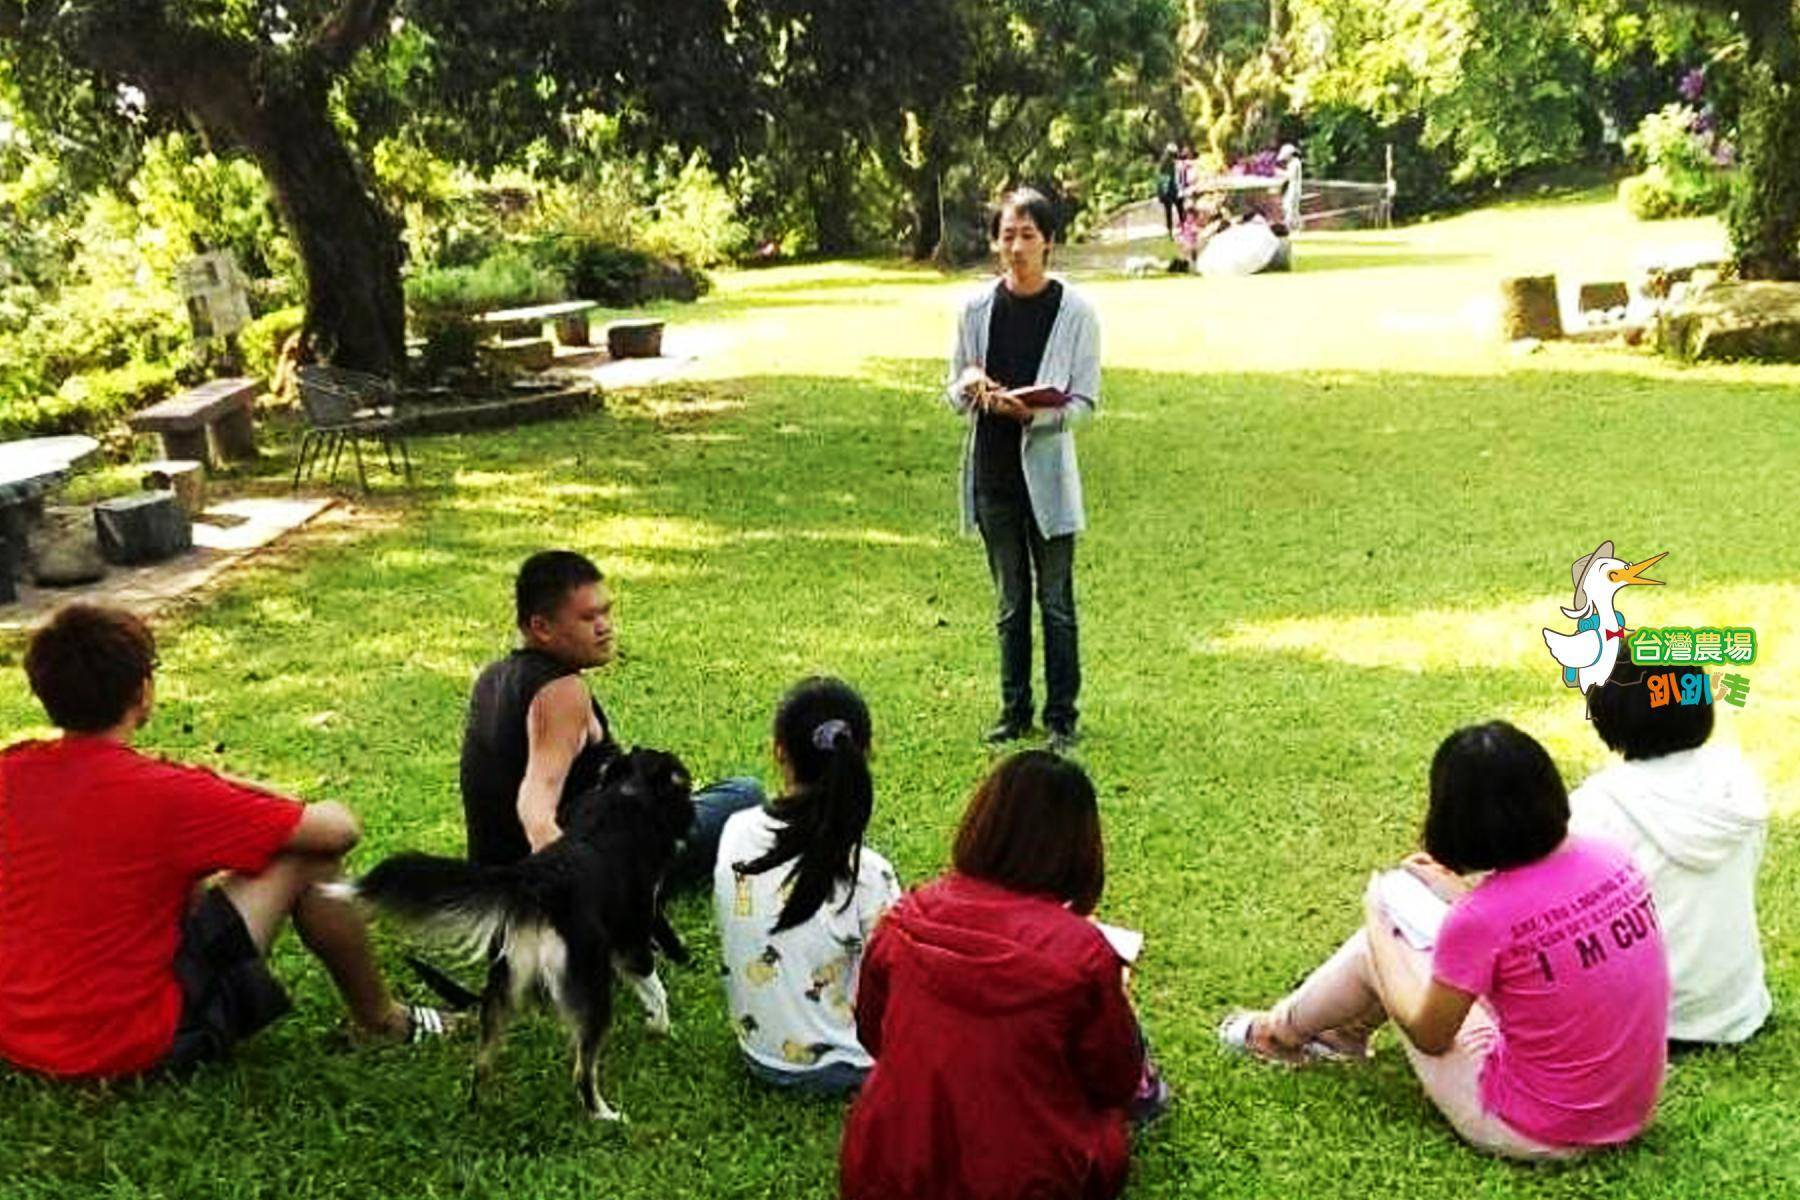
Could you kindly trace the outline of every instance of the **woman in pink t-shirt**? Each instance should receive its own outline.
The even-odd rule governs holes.
[[[1459,730],[1444,741],[1433,759],[1422,853],[1405,864],[1444,904],[1433,936],[1433,904],[1407,905],[1404,935],[1390,906],[1394,886],[1373,875],[1365,899],[1366,924],[1297,989],[1267,1012],[1234,1014],[1219,1030],[1225,1045],[1261,1059],[1297,1064],[1321,1058],[1366,1058],[1370,1032],[1391,1017],[1426,1093],[1464,1139],[1484,1151],[1522,1159],[1561,1158],[1632,1139],[1649,1123],[1663,1076],[1670,982],[1664,945],[1649,887],[1625,852],[1609,843],[1567,836],[1567,792],[1552,760],[1536,741],[1507,723],[1495,722]],[[1472,887],[1461,876],[1487,871]]]

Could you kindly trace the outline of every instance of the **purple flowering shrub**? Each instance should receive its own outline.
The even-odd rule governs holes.
[[[1729,199],[1736,150],[1712,105],[1700,103],[1705,91],[1704,68],[1695,68],[1682,75],[1678,89],[1684,99],[1646,116],[1636,131],[1626,139],[1626,149],[1645,169],[1620,183],[1620,197],[1634,216],[1647,219],[1721,212]]]
[[[1230,169],[1230,174],[1258,176],[1275,176],[1281,174],[1281,168],[1276,160],[1277,150],[1271,148],[1256,152],[1233,163]]]

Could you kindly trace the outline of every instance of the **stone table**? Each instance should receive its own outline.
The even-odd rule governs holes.
[[[80,434],[16,440],[0,444],[0,603],[10,603],[16,596],[14,584],[23,571],[27,536],[32,515],[45,493],[74,464],[98,450],[97,440]]]

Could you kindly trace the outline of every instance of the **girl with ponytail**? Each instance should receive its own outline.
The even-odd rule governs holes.
[[[900,897],[898,881],[888,861],[862,844],[874,797],[868,761],[872,728],[868,708],[856,691],[840,680],[814,677],[796,684],[781,700],[774,719],[773,754],[784,781],[783,795],[766,806],[739,811],[725,824],[714,869],[714,904],[721,932],[728,1008],[749,1071],[768,1083],[815,1092],[840,1093],[857,1088],[873,1064],[856,1037],[853,1008],[862,949],[881,914]]]

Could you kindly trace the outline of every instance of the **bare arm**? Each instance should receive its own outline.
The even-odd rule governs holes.
[[[306,805],[299,823],[283,846],[283,850],[298,853],[338,856],[348,853],[360,840],[361,830],[359,822],[349,809],[338,803],[329,801]]]
[[[590,719],[591,699],[579,676],[568,675],[543,687],[534,698],[527,714],[528,764],[518,792],[517,813],[533,853],[557,839],[562,834],[557,822],[557,809],[570,768],[586,741]]]
[[[1377,985],[1385,1009],[1413,1045],[1426,1055],[1439,1055],[1449,1050],[1476,997],[1432,978],[1420,969],[1419,959],[1401,944],[1377,892],[1377,877],[1372,874],[1365,898],[1366,929]]]
[[[1409,855],[1402,863],[1402,867],[1421,881],[1437,896],[1448,904],[1454,904],[1471,890],[1466,880],[1440,864],[1426,853],[1419,852]]]

